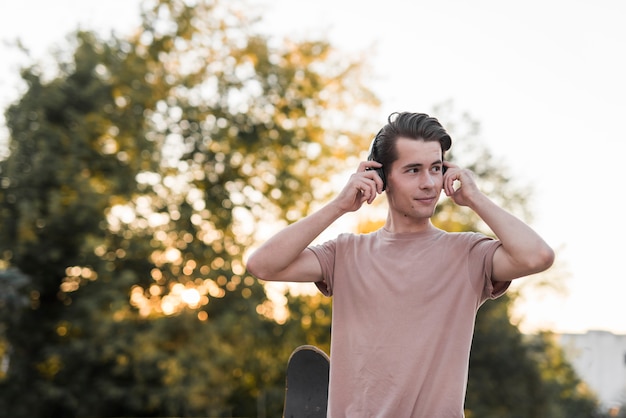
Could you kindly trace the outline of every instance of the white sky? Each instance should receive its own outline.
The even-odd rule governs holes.
[[[626,3],[621,0],[542,0],[511,1],[491,0],[446,0],[432,1],[388,0],[380,3],[361,0],[249,0],[261,13],[270,33],[295,37],[325,38],[349,54],[369,50],[376,80],[371,86],[381,99],[380,125],[393,110],[430,111],[433,106],[452,99],[456,112],[467,112],[481,123],[483,140],[495,155],[507,163],[517,180],[533,185],[535,193],[530,207],[536,218],[532,224],[558,251],[558,262],[564,266],[567,294],[533,292],[517,310],[525,318],[522,329],[550,328],[558,332],[581,332],[594,328],[626,334],[626,274],[624,270],[626,225],[623,216],[623,171],[621,161],[626,153]],[[18,1],[0,0],[0,37],[3,41],[19,37],[40,57],[77,27],[109,31],[112,27],[126,33],[138,20],[137,0],[24,0]],[[16,97],[16,65],[24,62],[4,45],[0,45],[0,107]]]

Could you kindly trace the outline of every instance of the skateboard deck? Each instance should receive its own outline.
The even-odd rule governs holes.
[[[325,352],[315,346],[303,345],[293,351],[289,359],[287,369],[285,402],[283,418],[326,418],[328,399],[329,369],[329,357]]]

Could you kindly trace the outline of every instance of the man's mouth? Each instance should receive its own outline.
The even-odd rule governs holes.
[[[423,204],[429,204],[433,203],[436,199],[436,197],[432,196],[434,197],[427,197],[414,199],[417,201]]]

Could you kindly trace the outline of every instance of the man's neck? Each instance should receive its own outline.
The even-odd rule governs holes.
[[[397,214],[395,216],[389,212],[384,228],[391,233],[411,233],[422,232],[433,227],[430,218],[416,219]]]

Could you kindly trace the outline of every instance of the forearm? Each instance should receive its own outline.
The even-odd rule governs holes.
[[[302,253],[311,243],[311,242],[335,221],[345,213],[339,206],[332,202],[313,214],[290,225],[276,234],[255,251],[247,261],[247,270],[258,278],[265,280],[277,280],[281,272],[287,269]]]

